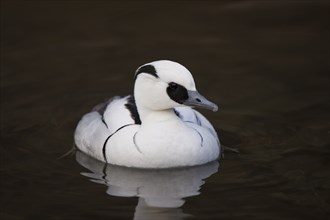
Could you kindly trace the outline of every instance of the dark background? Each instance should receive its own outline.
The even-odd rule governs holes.
[[[223,144],[240,149],[240,155],[226,153],[220,165],[220,172],[209,179],[203,187],[201,196],[188,198],[182,210],[198,219],[216,218],[224,219],[325,219],[329,214],[329,189],[330,183],[329,160],[329,104],[329,1],[84,1],[1,1],[1,179],[1,219],[35,219],[39,217],[50,219],[113,219],[132,219],[137,199],[133,198],[117,198],[106,195],[104,186],[93,184],[78,173],[85,170],[77,164],[74,158],[56,159],[72,147],[74,129],[81,116],[107,97],[132,93],[134,70],[142,64],[159,59],[168,59],[176,61],[187,67],[192,73],[199,91],[222,107],[218,113],[202,111],[216,128]]]

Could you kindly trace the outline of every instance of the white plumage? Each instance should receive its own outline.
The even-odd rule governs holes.
[[[197,92],[192,76],[186,68],[175,62],[162,60],[146,64],[138,68],[135,75],[134,96],[115,97],[97,106],[89,113],[83,116],[78,125],[75,132],[75,144],[83,152],[99,160],[112,164],[129,167],[150,168],[164,168],[190,166],[202,164],[218,159],[220,150],[220,144],[215,130],[208,120],[198,112],[189,106],[203,107],[214,111],[218,109],[216,105],[206,99]]]

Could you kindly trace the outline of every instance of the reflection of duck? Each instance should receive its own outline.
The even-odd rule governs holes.
[[[220,145],[216,132],[208,120],[198,112],[190,107],[201,107],[215,111],[218,109],[217,105],[209,101],[197,92],[192,75],[185,67],[175,62],[162,60],[146,64],[137,69],[135,76],[134,96],[116,97],[95,107],[93,111],[83,116],[75,131],[75,143],[80,150],[97,159],[108,163],[130,167],[149,168],[162,168],[192,166],[207,163],[215,160],[219,157]]]
[[[198,195],[200,187],[204,182],[203,180],[217,172],[219,164],[215,161],[204,165],[186,168],[157,170],[147,170],[115,166],[103,163],[88,156],[78,151],[76,154],[76,159],[79,164],[93,172],[94,173],[83,173],[81,174],[88,177],[94,182],[108,185],[107,194],[122,197],[139,197],[139,201],[135,213],[135,219],[167,219],[167,215],[169,219],[182,219],[185,215],[180,208],[185,202],[182,198]]]

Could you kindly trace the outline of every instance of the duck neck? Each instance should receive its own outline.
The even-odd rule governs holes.
[[[147,125],[153,123],[157,123],[161,122],[166,121],[178,120],[178,118],[174,111],[174,109],[156,110],[153,110],[141,107],[138,107],[138,110],[142,125]]]

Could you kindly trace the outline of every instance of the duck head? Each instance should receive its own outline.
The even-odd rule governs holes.
[[[161,60],[145,64],[138,68],[135,74],[134,95],[138,109],[142,108],[154,111],[158,111],[170,109],[177,107],[188,106],[195,107],[199,107],[215,111],[218,111],[218,106],[205,98],[196,89],[194,80],[188,69],[176,62],[165,60]]]

